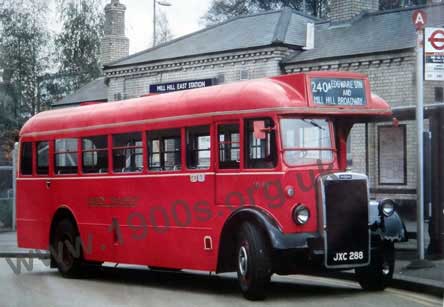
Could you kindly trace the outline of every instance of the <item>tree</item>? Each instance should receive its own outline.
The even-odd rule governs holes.
[[[0,88],[0,146],[8,156],[17,137],[18,130],[28,118],[45,108],[45,106],[40,99],[41,83],[41,77],[49,68],[49,55],[47,47],[50,37],[46,29],[47,10],[46,2],[42,0],[24,1],[2,0],[0,4],[0,67],[3,81]]]
[[[427,0],[380,0],[380,4],[379,5],[381,10],[394,9],[406,7],[409,7],[417,5],[422,5],[426,4]]]
[[[322,17],[327,16],[329,0],[249,0],[213,0],[207,13],[203,18],[204,24],[209,25],[219,23],[231,18],[238,16],[251,14],[264,11],[279,9],[285,7],[289,7],[296,10],[302,11],[313,16]]]
[[[57,84],[52,84],[54,89],[65,93],[69,93],[77,89],[85,84],[101,75],[100,50],[100,43],[103,36],[104,22],[105,20],[101,1],[93,0],[59,0],[58,5],[60,12],[61,23],[63,24],[61,33],[56,36],[55,43],[58,53],[58,60],[60,64],[59,71],[61,83]]]
[[[156,19],[156,45],[167,42],[173,39],[173,35],[170,29],[168,20],[166,15],[164,12],[160,11],[161,12],[157,12]]]
[[[21,124],[28,118],[41,110],[42,106],[39,97],[40,85],[41,77],[49,67],[49,55],[47,47],[50,37],[47,31],[45,22],[47,9],[45,1],[3,1],[3,5],[0,9],[1,64],[3,71],[3,76],[6,82],[11,85],[10,93],[13,99],[13,117],[18,124]]]

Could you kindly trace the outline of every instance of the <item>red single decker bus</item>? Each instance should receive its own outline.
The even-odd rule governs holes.
[[[395,209],[395,203],[390,199],[370,201],[367,175],[347,171],[347,138],[353,124],[392,116],[389,104],[371,92],[367,77],[361,74],[333,72],[310,72],[240,82],[109,103],[42,112],[29,120],[20,132],[20,154],[17,184],[17,215],[18,243],[20,247],[50,250],[52,266],[68,277],[78,276],[87,265],[99,265],[105,262],[147,265],[152,268],[204,270],[217,273],[236,271],[242,292],[247,299],[262,299],[272,274],[324,274],[330,271],[355,269],[357,279],[364,289],[383,290],[392,277],[394,264],[394,242],[406,240],[405,228]]]

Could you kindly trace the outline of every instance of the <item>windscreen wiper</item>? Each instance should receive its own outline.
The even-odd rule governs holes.
[[[325,130],[325,128],[321,126],[312,120],[302,119],[303,121],[312,125],[322,130]]]

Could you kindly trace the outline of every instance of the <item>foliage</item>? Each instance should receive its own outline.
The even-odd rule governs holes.
[[[11,112],[8,119],[18,127],[28,118],[41,110],[42,104],[39,98],[41,77],[48,68],[49,62],[49,56],[47,48],[50,37],[46,28],[45,22],[46,18],[46,2],[42,1],[3,1],[0,10],[0,34],[1,64],[3,71],[3,78],[9,86],[6,91],[9,97],[9,105],[4,107]]]
[[[238,16],[252,14],[264,11],[280,9],[283,7],[289,7],[320,18],[324,18],[328,17],[331,0],[248,0],[213,0],[207,13],[202,19],[206,25],[210,25],[222,22],[228,19]],[[427,0],[380,0],[379,5],[381,10],[400,8],[426,4]]]
[[[60,99],[101,74],[100,53],[100,42],[103,35],[104,13],[98,0],[57,0],[62,30],[54,39],[47,25],[48,15],[47,0],[0,0],[0,78],[0,132],[0,160],[5,159],[10,160],[10,152],[17,137],[19,128],[33,115],[50,107],[51,103]]]
[[[161,11],[158,11],[156,17],[156,45],[167,42],[173,39],[173,35],[170,29],[168,20],[165,13]]]
[[[7,161],[12,161],[12,155],[14,147],[15,142],[17,142],[19,137],[19,130],[15,128],[8,128],[10,129],[5,129],[0,131],[0,140],[4,140],[3,141],[0,148],[0,152],[4,152],[3,153],[4,156],[2,158]]]
[[[98,0],[59,0],[58,4],[62,23],[62,31],[57,36],[55,40],[56,49],[58,50],[59,74],[59,83],[50,82],[50,89],[56,93],[63,94],[69,93],[101,75],[100,50],[100,43],[103,36],[104,22],[104,14],[103,9]]]
[[[47,14],[46,1],[41,0],[27,1],[1,0],[0,5],[0,66],[2,81],[0,85],[0,160],[11,160],[11,151],[18,136],[18,130],[27,119],[38,112],[47,108],[47,102],[41,100],[42,82],[42,77],[48,70],[50,64],[48,48],[50,36],[46,26]]]
[[[10,199],[0,199],[0,229],[5,228],[10,228],[12,225],[12,210],[13,202],[12,198]]]
[[[407,7],[418,5],[422,5],[426,4],[427,0],[380,0],[380,4],[379,5],[381,10],[393,9]]]
[[[331,0],[270,0],[272,1],[264,0],[213,0],[207,13],[203,18],[206,25],[215,24],[234,17],[244,15],[270,10],[279,9],[283,7],[289,7],[317,17],[325,17],[328,12],[328,5]]]

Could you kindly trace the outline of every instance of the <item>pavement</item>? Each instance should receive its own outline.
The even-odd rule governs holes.
[[[396,244],[396,263],[393,281],[390,287],[417,292],[425,293],[440,297],[444,296],[444,259],[428,260],[428,264],[432,266],[427,268],[411,269],[408,268],[409,264],[417,258],[416,247],[416,240],[410,239],[408,242]],[[26,258],[30,257],[47,259],[50,255],[45,251],[37,252],[26,249],[18,248],[17,245],[16,232],[4,232],[0,234],[0,258]],[[336,277],[352,280],[354,275],[346,272],[333,276]]]

